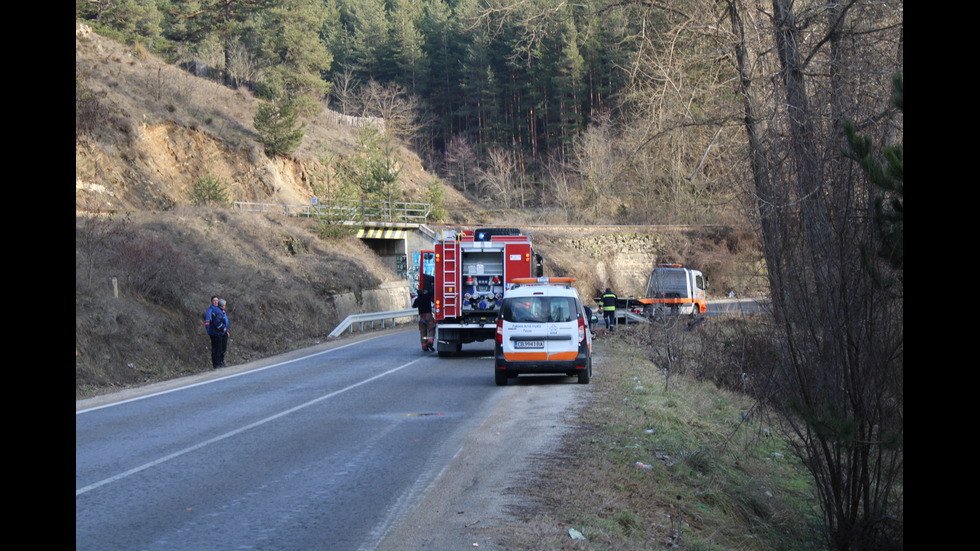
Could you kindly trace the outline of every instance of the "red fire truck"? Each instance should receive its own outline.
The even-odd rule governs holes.
[[[471,232],[445,232],[435,244],[434,305],[433,311],[436,322],[436,348],[439,356],[447,356],[459,351],[463,344],[495,339],[497,318],[504,289],[511,287],[514,279],[541,276],[541,257],[533,253],[530,236],[524,235],[516,228],[484,228]]]

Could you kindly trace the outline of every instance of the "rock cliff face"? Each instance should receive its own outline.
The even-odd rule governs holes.
[[[535,232],[535,247],[546,256],[550,272],[554,275],[576,277],[579,293],[590,298],[610,286],[619,296],[641,296],[645,292],[648,276],[653,266],[670,242],[677,237],[675,232],[660,232],[617,230],[582,230],[577,228],[573,231],[558,233],[547,231]]]
[[[653,265],[657,260],[657,249],[663,246],[664,236],[646,233],[630,232],[597,235],[581,238],[568,240],[569,246],[574,250],[582,251],[596,259],[596,268],[599,279],[607,281],[619,296],[642,296],[645,291],[648,277]]]
[[[235,149],[199,130],[182,126],[170,121],[152,125],[139,125],[134,136],[123,145],[111,146],[88,139],[76,140],[76,208],[88,209],[121,210],[167,210],[188,201],[188,195],[199,179],[209,174],[223,181],[233,200],[274,204],[307,205],[312,195],[311,170],[323,170],[319,163],[284,157],[269,158],[251,149]]]

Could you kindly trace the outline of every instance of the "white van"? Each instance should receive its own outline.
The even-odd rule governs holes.
[[[517,286],[504,292],[497,324],[494,359],[495,382],[499,386],[505,386],[509,378],[524,374],[564,374],[578,377],[578,383],[589,384],[592,372],[591,348],[592,337],[586,312],[577,292],[571,285],[573,278],[526,278],[513,281]]]

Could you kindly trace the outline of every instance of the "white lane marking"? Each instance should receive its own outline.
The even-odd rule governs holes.
[[[419,361],[424,358],[418,358],[407,363],[344,388],[330,393],[253,423],[155,460],[76,490],[76,497],[102,486],[122,479],[173,459],[215,443],[295,412],[353,389],[401,370]]]
[[[269,369],[278,367],[324,354],[344,349],[344,348],[365,342],[366,341],[358,341],[308,355],[261,367],[208,380],[169,389],[128,399],[76,411],[76,415],[115,406],[191,388],[263,371]],[[378,337],[372,337],[371,340]]]

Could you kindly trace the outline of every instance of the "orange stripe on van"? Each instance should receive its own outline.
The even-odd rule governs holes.
[[[548,356],[546,352],[516,352],[512,353],[505,353],[504,356],[508,361],[538,361],[547,360]]]
[[[560,361],[575,360],[578,355],[578,351],[567,351],[549,355],[545,352],[523,352],[505,353],[504,356],[508,361]]]

